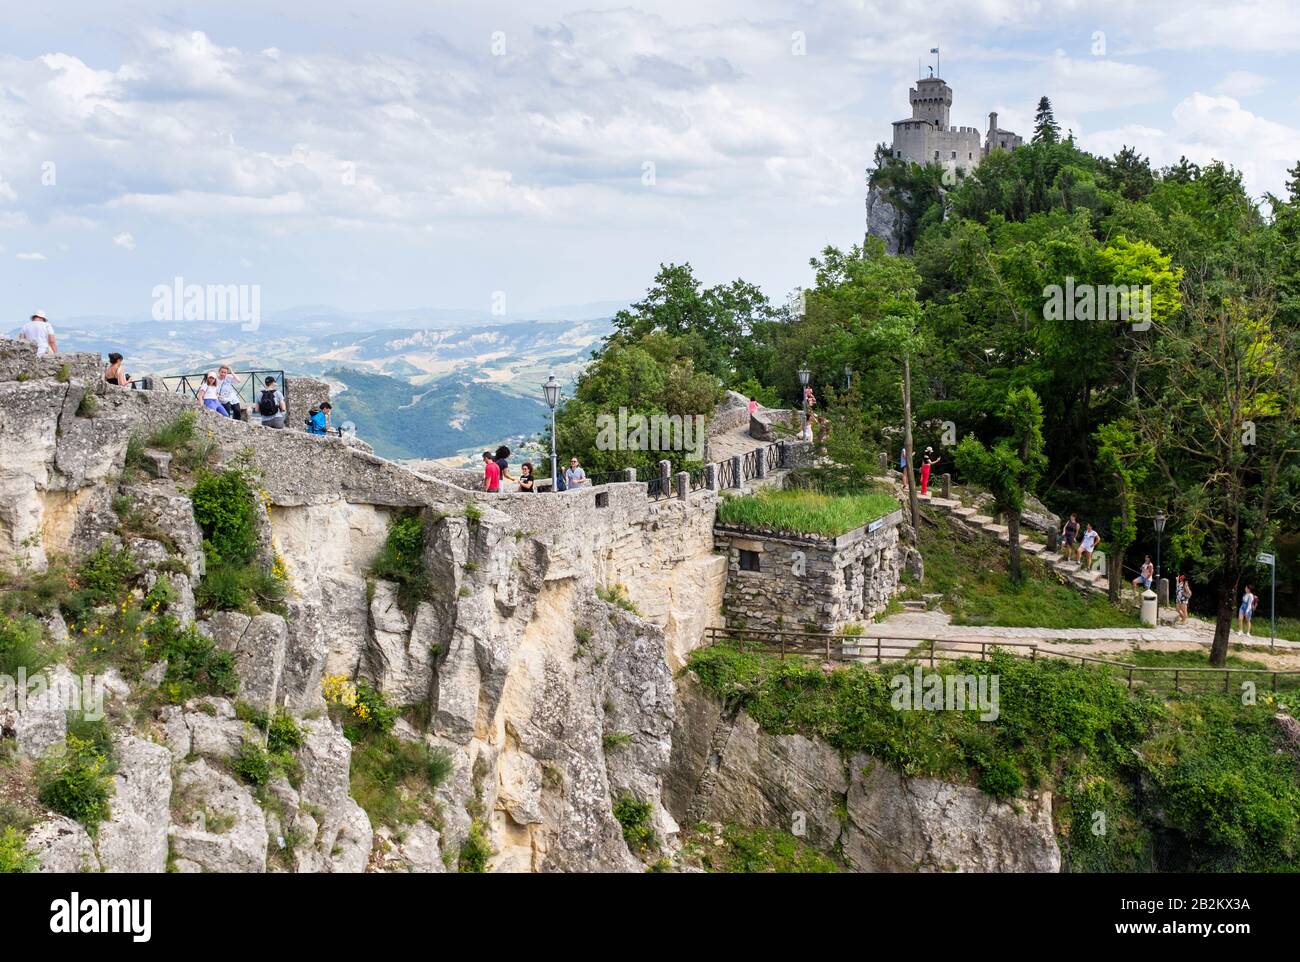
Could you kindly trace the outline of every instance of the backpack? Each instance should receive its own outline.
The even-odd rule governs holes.
[[[278,414],[278,406],[275,399],[276,389],[271,389],[267,390],[263,390],[258,405],[258,413],[265,417],[272,417]]]

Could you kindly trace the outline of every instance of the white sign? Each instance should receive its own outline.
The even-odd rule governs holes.
[[[1258,563],[1268,565],[1275,565],[1275,556],[1271,553],[1260,553],[1257,559]]]

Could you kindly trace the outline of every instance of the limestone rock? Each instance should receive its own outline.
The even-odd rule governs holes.
[[[90,837],[80,824],[62,815],[51,815],[48,819],[32,829],[27,838],[28,847],[38,858],[37,872],[62,874],[100,871],[100,864]]]
[[[176,856],[194,862],[208,872],[265,872],[268,840],[264,813],[246,788],[224,773],[199,760],[181,769],[177,782],[176,820],[171,831],[172,847]]]
[[[234,652],[236,671],[240,679],[240,698],[268,713],[280,704],[279,691],[285,660],[289,632],[284,618],[277,614],[263,613],[252,618],[239,612],[223,611],[213,615],[205,627],[219,650]]]
[[[110,819],[99,828],[98,849],[104,872],[162,872],[166,870],[171,790],[171,755],[165,747],[129,735],[115,739],[114,745],[117,767]]]

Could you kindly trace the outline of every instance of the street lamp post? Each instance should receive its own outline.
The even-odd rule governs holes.
[[[846,363],[844,367],[845,383],[845,388],[846,392],[852,389],[852,368]]]
[[[1157,558],[1155,583],[1157,600],[1156,615],[1156,627],[1160,627],[1159,616],[1160,586],[1162,574],[1161,565],[1161,555],[1162,535],[1167,520],[1162,511],[1158,510],[1153,520],[1153,526],[1157,536]]]
[[[803,429],[801,433],[801,438],[805,438],[810,435],[809,428],[809,409],[807,388],[810,382],[811,376],[811,372],[805,367],[801,367],[798,371],[798,378],[803,392]]]
[[[558,488],[555,412],[558,403],[560,391],[560,385],[555,379],[554,375],[550,375],[547,381],[542,385],[545,399],[550,410],[551,424],[551,493],[557,492]]]

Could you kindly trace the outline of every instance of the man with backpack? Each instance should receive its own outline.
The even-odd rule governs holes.
[[[267,376],[257,404],[257,410],[261,420],[262,426],[281,429],[285,428],[285,420],[286,406],[284,397],[273,376]]]

